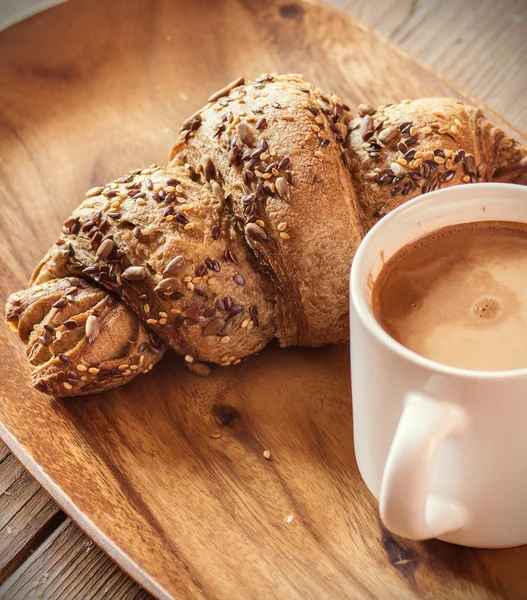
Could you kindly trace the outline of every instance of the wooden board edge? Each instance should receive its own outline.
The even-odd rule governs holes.
[[[0,436],[13,453],[29,472],[83,531],[131,577],[142,587],[159,600],[174,600],[173,596],[169,593],[144,571],[124,552],[109,539],[93,522],[86,514],[79,510],[75,504],[47,474],[4,425],[0,421]],[[463,98],[471,103],[482,107],[490,118],[496,120],[497,124],[506,126],[507,131],[523,143],[527,143],[527,137],[501,116],[476,97],[470,94],[455,82],[450,81],[447,77],[431,68],[418,58],[376,30],[362,23],[343,11],[336,8],[330,7],[319,0],[300,0],[301,3],[323,7],[326,10],[336,11],[356,27],[367,32],[378,41],[416,64],[426,72],[447,83]]]
[[[93,522],[86,514],[79,510],[75,504],[40,466],[30,453],[25,449],[0,420],[0,437],[25,468],[50,495],[70,518],[113,560],[138,584],[158,600],[175,600],[173,596],[151,577],[140,568],[138,564],[109,539]]]

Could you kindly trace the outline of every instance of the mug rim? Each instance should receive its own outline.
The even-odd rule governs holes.
[[[527,202],[527,187],[518,184],[491,182],[458,185],[426,193],[403,204],[392,211],[372,227],[360,243],[351,266],[350,279],[350,306],[366,328],[372,333],[379,342],[404,359],[424,368],[446,375],[464,378],[488,380],[493,379],[512,379],[520,377],[527,377],[527,367],[505,370],[480,370],[457,367],[445,364],[423,356],[401,344],[382,328],[374,316],[367,294],[363,294],[360,276],[360,266],[370,243],[387,228],[394,226],[401,215],[413,211],[418,212],[421,205],[429,203],[430,199],[455,193],[461,193],[470,196],[477,189],[485,188],[508,189],[524,197],[523,201]],[[454,219],[451,224],[455,225],[461,222]],[[431,229],[425,233],[428,233],[446,225]],[[527,223],[527,219],[518,221]]]

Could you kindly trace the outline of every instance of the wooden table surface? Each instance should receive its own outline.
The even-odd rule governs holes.
[[[330,0],[331,4],[344,10],[398,42],[407,50],[484,101],[523,132],[527,131],[527,60],[527,2],[523,0],[467,0],[461,4],[453,0]],[[149,597],[77,528],[31,477],[0,441],[0,600],[16,600],[25,598],[98,599],[132,599]]]

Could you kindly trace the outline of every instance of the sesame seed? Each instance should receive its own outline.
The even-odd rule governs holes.
[[[260,227],[264,228],[265,226],[265,222],[263,220],[259,219],[255,221]]]
[[[194,223],[188,223],[184,226],[184,230],[190,230],[194,228],[195,227]]]
[[[455,124],[460,127],[462,126],[462,122],[457,118],[455,118],[454,121]]]
[[[208,285],[212,285],[216,280],[217,278],[212,276],[208,278],[207,283]]]
[[[194,284],[192,282],[188,282],[187,284],[186,282],[186,287],[191,291],[195,290],[194,289]]]
[[[247,328],[248,324],[249,326],[250,319],[244,319],[241,324],[241,328]]]
[[[182,311],[180,311],[182,310],[177,308],[174,308],[170,309],[171,314],[180,315]]]
[[[192,281],[192,276],[186,276],[183,278],[183,282],[187,283],[191,281]]]
[[[286,240],[290,239],[289,233],[288,235],[285,231],[283,231],[279,234],[282,239]]]
[[[124,365],[119,365],[118,369],[119,368],[121,370],[126,370],[130,367],[129,366],[128,364],[122,364]]]
[[[148,314],[150,311],[150,307],[148,303],[145,303],[143,307],[143,311]]]
[[[165,325],[168,321],[167,318],[162,318],[159,320],[159,324],[161,325]]]
[[[67,390],[71,390],[73,387],[72,385],[67,382],[63,382],[64,389],[65,387]]]
[[[168,317],[168,314],[165,312],[161,311],[160,313],[159,311],[159,316],[164,318]]]
[[[224,336],[226,337],[221,338],[221,342],[222,344],[226,344],[230,341],[230,337],[228,336]]]
[[[146,320],[147,324],[157,324],[159,320],[151,318]]]
[[[266,450],[263,451],[263,457],[268,460],[270,460],[271,456],[271,455],[270,451],[266,449]]]
[[[426,126],[421,129],[421,133],[425,135],[430,135],[428,134],[432,133],[432,129],[430,127]]]
[[[188,355],[187,354],[184,358],[186,362],[190,363],[194,362],[194,358],[192,356]]]
[[[87,371],[87,367],[86,366],[82,364],[78,364],[77,366],[76,364],[76,369],[81,372],[83,372]]]
[[[220,430],[215,430],[214,432],[210,434],[210,438],[214,439],[218,439],[222,436],[221,435],[219,431]]]
[[[131,371],[135,371],[138,370],[138,366],[136,365],[130,365],[130,369]]]
[[[457,134],[458,132],[458,130],[456,126],[454,125],[453,124],[450,128],[450,129],[453,134]]]
[[[241,361],[241,359],[237,359],[235,360],[234,360],[232,364],[235,365],[239,364]]]
[[[201,280],[202,279],[201,276],[196,276],[191,279],[191,281],[194,283],[199,283]]]
[[[285,523],[289,524],[293,522],[295,520],[295,516],[292,514],[290,515],[289,515],[284,519]]]
[[[435,156],[434,158],[434,162],[438,164],[443,164],[445,163],[445,159],[443,157],[439,156]]]
[[[171,214],[170,214],[165,217],[165,219],[168,223],[169,222],[173,221],[175,219],[175,215]]]
[[[313,154],[318,158],[321,159],[325,157],[325,155],[322,151],[318,150]]]
[[[229,355],[227,354],[223,356],[222,356],[220,360],[222,361],[220,362],[225,362],[229,360]]]

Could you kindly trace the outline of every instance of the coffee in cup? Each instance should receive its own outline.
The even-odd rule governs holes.
[[[375,282],[372,295],[372,306],[376,318],[386,332],[403,345],[425,357],[447,365],[474,370],[506,370],[527,367],[527,224],[507,221],[480,221],[444,227],[426,234],[406,244],[386,262]]]

